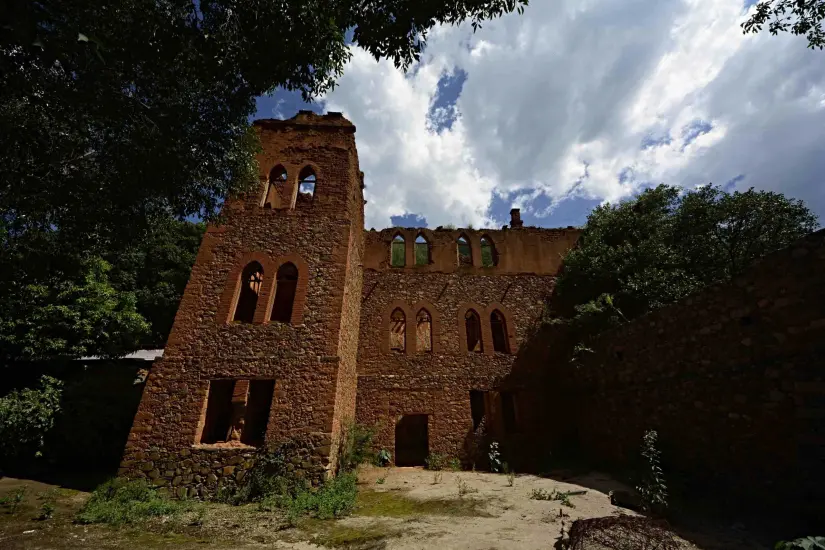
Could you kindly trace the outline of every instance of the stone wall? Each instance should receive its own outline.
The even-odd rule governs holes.
[[[561,404],[565,410],[548,411],[548,417],[575,412],[571,425],[586,456],[615,464],[629,464],[636,458],[644,429],[658,429],[669,475],[687,482],[694,494],[735,495],[758,495],[760,499],[781,501],[781,495],[816,497],[821,503],[825,478],[825,322],[825,231],[818,231],[790,247],[761,259],[730,283],[719,284],[600,336],[579,369],[556,364],[547,402]]]
[[[158,486],[174,487],[176,492],[212,493],[223,476],[239,477],[249,466],[256,448],[236,440],[206,445],[199,442],[208,414],[206,404],[211,380],[275,380],[275,387],[265,434],[267,444],[293,439],[304,441],[298,471],[317,482],[334,469],[342,417],[354,415],[355,357],[361,277],[360,257],[363,237],[363,205],[362,182],[354,140],[355,127],[335,112],[322,116],[304,112],[287,121],[268,120],[255,122],[264,150],[259,156],[260,186],[246,197],[226,202],[224,223],[207,229],[162,359],[153,367],[127,444],[120,473],[130,477],[148,477]],[[240,294],[242,269],[253,259],[263,266],[263,277],[252,324],[231,321]],[[288,261],[298,268],[297,288],[290,323],[269,321],[277,288],[275,274]],[[318,180],[312,199],[299,193],[298,176],[304,167],[312,167]],[[273,201],[269,185],[270,170],[279,165],[286,169],[287,180],[273,189],[279,200]],[[234,396],[232,425],[241,433],[246,396]]]
[[[357,421],[380,427],[375,444],[395,453],[395,428],[402,415],[428,414],[428,451],[472,462],[470,451],[479,435],[472,425],[470,390],[488,391],[486,433],[505,444],[525,438],[538,421],[529,415],[537,408],[529,405],[535,390],[528,377],[513,377],[513,366],[521,344],[529,338],[543,310],[544,299],[552,290],[562,256],[579,235],[575,229],[513,228],[499,231],[436,230],[393,228],[367,232],[358,365]],[[466,351],[464,315],[471,308],[481,317],[482,353]],[[520,424],[516,433],[507,433],[502,424],[500,390],[515,393]],[[390,315],[398,308],[406,317],[406,351],[390,350]],[[494,351],[489,315],[496,309],[505,316],[509,353]],[[417,342],[416,316],[423,307],[432,317],[432,352],[425,352]],[[390,267],[390,243],[397,233],[405,236],[407,250],[405,267]],[[424,235],[431,245],[431,264],[414,265],[413,244],[418,234]],[[498,254],[499,265],[488,267],[481,266],[480,240],[483,235],[492,241]],[[473,265],[459,265],[455,240],[463,234],[473,246]]]

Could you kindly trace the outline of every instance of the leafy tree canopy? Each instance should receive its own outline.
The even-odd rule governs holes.
[[[741,25],[745,33],[758,33],[766,25],[771,34],[776,35],[780,32],[790,32],[795,35],[804,35],[808,41],[808,46],[812,49],[817,48],[821,49],[825,48],[825,33],[821,25],[825,19],[825,0],[762,0],[757,5],[754,14]]]
[[[615,205],[607,204],[596,208],[589,216],[577,246],[566,256],[563,271],[558,278],[551,313],[553,321],[573,324],[587,335],[676,301],[711,283],[730,279],[759,257],[788,245],[818,227],[816,217],[801,201],[789,199],[778,193],[752,190],[730,193],[712,185],[686,191],[667,185],[646,190],[637,197]]]
[[[248,120],[254,112],[254,98],[280,87],[314,97],[332,88],[351,55],[344,36],[351,30],[354,42],[377,58],[388,58],[403,69],[419,58],[429,30],[438,23],[455,24],[469,19],[476,28],[482,21],[523,9],[528,0],[259,0],[116,0],[104,2],[93,0],[8,0],[0,13],[0,165],[0,215],[6,223],[7,241],[32,230],[58,232],[61,241],[82,250],[107,249],[110,242],[127,243],[159,217],[183,217],[194,214],[212,215],[223,198],[245,189],[257,179],[253,153],[256,145]]]

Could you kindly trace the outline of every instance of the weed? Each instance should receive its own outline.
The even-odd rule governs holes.
[[[478,489],[470,488],[466,482],[458,476],[457,480],[458,490],[458,494],[459,498],[463,498],[466,494],[478,492]]]
[[[380,484],[383,485],[386,481],[387,475],[389,474],[384,474],[384,475],[380,477],[376,480],[376,484]]]
[[[571,493],[554,490],[548,492],[548,491],[541,489],[533,489],[529,498],[536,500],[553,501],[559,501],[563,505],[572,508],[576,508],[570,500]]]
[[[514,487],[515,472],[510,469],[506,463],[503,464],[504,473],[506,474],[508,487]]]
[[[353,472],[360,464],[367,463],[375,463],[377,459],[372,450],[372,442],[377,430],[377,427],[370,427],[355,423],[351,423],[347,427],[341,440],[338,463],[339,472]]]
[[[375,463],[376,465],[381,467],[388,466],[391,461],[391,453],[383,448],[377,453]]]
[[[461,463],[458,458],[453,457],[449,460],[448,464],[448,468],[452,471],[460,471],[461,469]]]
[[[17,489],[16,490],[13,495],[9,494],[3,497],[0,497],[0,507],[7,508],[10,514],[15,514],[24,499],[27,488],[24,486]]]
[[[497,441],[491,441],[489,448],[488,457],[490,466],[490,470],[495,473],[499,472],[501,469],[501,462],[500,458],[499,445]]]
[[[294,525],[300,516],[308,515],[322,519],[329,519],[345,515],[351,511],[354,505],[357,494],[355,473],[346,473],[329,480],[316,490],[310,488],[297,486],[287,487],[283,491],[270,493],[260,501],[259,506],[260,511],[272,511],[277,508],[286,512],[289,523]]]
[[[649,512],[660,512],[667,507],[667,488],[663,472],[660,466],[660,453],[657,447],[657,431],[649,430],[644,433],[641,449],[641,454],[647,461],[647,470],[640,483],[636,488],[643,501],[645,509]]]
[[[438,484],[442,481],[443,475],[444,474],[440,471],[435,471],[433,475],[433,484]]]
[[[446,457],[438,453],[430,453],[425,460],[425,465],[426,469],[435,471],[439,471],[443,469],[446,462]]]
[[[55,510],[55,505],[50,501],[45,501],[41,506],[40,515],[35,519],[40,520],[47,520],[52,518]]]
[[[193,503],[185,501],[173,501],[161,496],[143,480],[127,481],[120,479],[115,479],[98,486],[78,514],[76,519],[81,523],[104,523],[114,525],[134,523],[153,517],[168,516],[174,516],[190,508]]]

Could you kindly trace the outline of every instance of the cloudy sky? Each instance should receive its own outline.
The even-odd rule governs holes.
[[[365,174],[367,227],[453,225],[495,228],[508,222],[510,207],[521,207],[524,223],[548,227],[582,224],[593,205],[629,197],[658,182],[691,187],[711,182],[733,189],[764,188],[802,199],[825,221],[825,51],[810,51],[803,36],[743,35],[739,26],[754,2],[750,0],[534,0],[522,16],[514,14],[487,23],[474,34],[469,26],[435,28],[420,62],[404,75],[387,61],[378,62],[356,47],[338,87],[309,108],[319,111],[342,111],[355,125],[361,167]],[[258,101],[258,118],[289,118],[306,105],[293,95],[279,92]]]

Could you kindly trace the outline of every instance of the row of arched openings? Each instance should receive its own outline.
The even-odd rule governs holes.
[[[270,171],[267,189],[263,204],[263,208],[284,208],[289,206],[289,202],[285,194],[288,177],[287,171],[284,166],[279,164]],[[315,172],[311,166],[305,166],[300,171],[298,177],[298,191],[296,200],[296,204],[310,202],[314,196],[317,180]]]
[[[258,304],[261,293],[264,276],[264,270],[261,264],[255,260],[246,265],[241,275],[241,287],[234,314],[232,318],[234,322],[252,323]],[[286,323],[291,321],[298,280],[298,268],[291,262],[287,262],[280,266],[276,273],[276,283],[275,296],[269,320]]]
[[[423,234],[419,233],[414,241],[414,265],[429,265],[431,261],[431,247],[430,243]],[[391,244],[391,267],[406,267],[406,243],[402,234],[398,233],[393,238]],[[482,267],[492,267],[498,264],[498,257],[494,243],[486,234],[480,238],[481,263]],[[459,265],[473,265],[473,257],[472,248],[468,238],[462,234],[456,239],[457,253]]]
[[[405,353],[407,349],[406,313],[400,308],[395,308],[390,317],[390,350],[399,353]],[[432,339],[432,317],[426,309],[422,308],[416,313],[416,351],[420,353],[431,353],[433,348]],[[469,309],[465,314],[466,352],[483,353],[483,342],[481,326],[481,318],[475,310]],[[493,352],[510,353],[509,342],[505,317],[500,311],[494,310],[490,315],[489,321],[492,336]]]
[[[483,353],[483,344],[481,318],[475,310],[469,309],[465,314],[465,319],[466,351],[470,352]],[[493,352],[510,353],[509,342],[505,317],[500,311],[494,310],[490,315],[489,319],[492,338]]]

